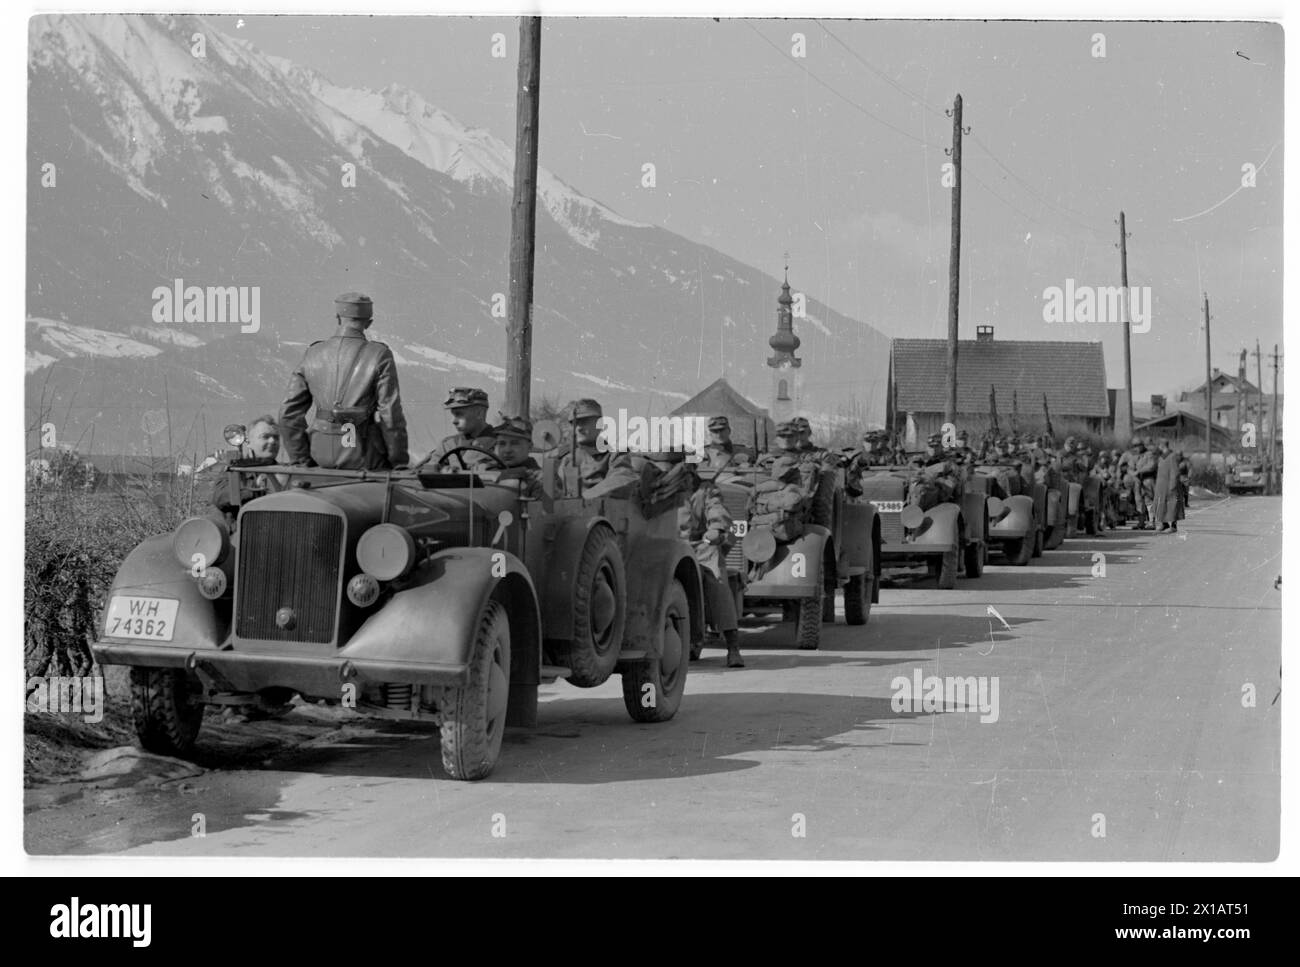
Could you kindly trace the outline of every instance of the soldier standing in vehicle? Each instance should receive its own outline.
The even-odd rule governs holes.
[[[723,415],[717,415],[710,418],[707,425],[712,440],[705,446],[705,469],[718,469],[725,465],[734,467],[753,463],[753,454],[748,448],[734,444],[731,439],[731,430],[728,418]]]
[[[489,402],[488,394],[482,388],[456,387],[451,390],[443,404],[444,409],[450,412],[453,425],[458,432],[445,438],[416,466],[423,466],[430,462],[436,467],[451,450],[468,448],[472,451],[493,452],[495,442],[494,429],[486,419]],[[464,468],[486,463],[473,452],[462,452],[453,461],[458,459]]]
[[[791,421],[797,433],[797,449],[804,457],[824,466],[834,467],[838,465],[839,461],[836,455],[830,451],[813,443],[811,439],[811,425],[807,418],[801,416],[795,418]]]
[[[583,492],[604,481],[613,471],[626,472],[630,480],[635,480],[629,455],[616,452],[600,445],[600,421],[603,417],[602,407],[595,399],[584,398],[571,402],[567,408],[572,428],[572,440],[563,450],[557,467],[565,492],[577,496],[577,485]]]
[[[293,465],[329,468],[381,470],[403,468],[408,462],[407,430],[401,403],[396,365],[390,350],[384,343],[367,340],[365,332],[373,320],[373,303],[369,297],[352,291],[335,299],[338,332],[331,338],[313,343],[294,372],[279,415],[280,432]],[[309,431],[306,415],[315,403],[315,416]]]

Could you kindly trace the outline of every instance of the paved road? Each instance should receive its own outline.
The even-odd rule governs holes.
[[[1072,540],[1026,568],[996,567],[946,593],[919,576],[885,589],[865,628],[827,627],[819,653],[792,650],[790,625],[745,631],[746,670],[724,671],[719,650],[692,667],[684,709],[668,725],[636,725],[626,718],[617,682],[587,692],[559,683],[545,688],[538,730],[508,734],[500,765],[489,781],[452,783],[441,774],[436,736],[388,723],[333,728],[258,769],[221,769],[145,791],[128,789],[77,797],[27,816],[28,851],[243,855],[873,859],[1269,860],[1279,849],[1280,780],[1280,604],[1281,500],[1243,498],[1195,507],[1180,536],[1125,531],[1102,538]],[[895,711],[893,681],[914,676],[974,676],[997,688],[996,721],[989,701]],[[195,812],[208,823],[204,838],[189,836]],[[1254,686],[1254,708],[1242,698]]]

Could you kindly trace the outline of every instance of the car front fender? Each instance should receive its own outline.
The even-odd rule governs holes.
[[[1035,527],[1035,511],[1033,499],[1027,495],[1014,495],[1002,501],[1008,512],[990,526],[990,538],[1011,540],[1020,539],[1032,534]]]
[[[925,519],[922,525],[913,532],[910,543],[917,547],[932,550],[939,547],[956,549],[960,540],[961,507],[954,503],[939,503],[924,512]]]
[[[228,634],[228,620],[219,616],[215,603],[203,597],[191,573],[177,561],[172,549],[172,536],[168,534],[147,539],[131,551],[118,569],[109,596],[124,595],[171,599],[179,602],[172,641],[162,641],[104,636],[91,648],[99,664],[147,664],[157,666],[181,666],[190,652],[219,649]],[[133,660],[131,652],[136,644],[147,646],[152,656],[149,660]],[[175,662],[167,660],[172,649],[176,651]]]
[[[747,585],[744,592],[747,598],[780,598],[784,599],[813,597],[824,581],[823,568],[824,555],[830,539],[829,529],[818,525],[808,525],[803,535],[787,544],[778,544],[770,568],[762,578]]]

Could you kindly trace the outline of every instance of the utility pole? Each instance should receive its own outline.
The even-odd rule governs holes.
[[[1129,319],[1130,296],[1127,267],[1126,230],[1125,212],[1121,211],[1119,220],[1121,267],[1123,344],[1125,377],[1122,402],[1124,407],[1117,415],[1115,431],[1118,442],[1125,445],[1130,441],[1133,428],[1132,370],[1131,363],[1131,327]],[[1119,400],[1116,409],[1120,409]]]
[[[945,410],[945,422],[955,423],[957,416],[957,375],[960,259],[961,197],[962,105],[962,96],[957,93],[951,113],[953,120],[953,142],[950,151],[954,172],[952,196],[947,359],[947,400]]]
[[[1257,385],[1255,423],[1255,438],[1256,453],[1258,454],[1261,447],[1261,443],[1259,438],[1262,433],[1263,401],[1262,366],[1262,359],[1260,346],[1257,338],[1254,355],[1257,363]],[[1248,419],[1250,418],[1248,406]]]
[[[1271,494],[1274,490],[1274,482],[1276,470],[1276,446],[1278,415],[1278,373],[1279,357],[1277,344],[1275,344],[1272,356],[1274,372],[1272,417],[1270,431],[1269,465],[1267,480],[1267,492]]]
[[[1242,403],[1243,387],[1246,380],[1246,363],[1247,351],[1243,348],[1239,357],[1238,377],[1236,399],[1236,406],[1234,434],[1238,436],[1241,432],[1242,418]]]
[[[1212,405],[1213,395],[1211,375],[1210,315],[1209,310],[1208,294],[1203,293],[1203,300],[1205,335],[1206,383],[1206,432],[1205,437],[1206,443],[1207,467],[1212,467],[1212,441],[1211,437],[1213,410]]]
[[[541,17],[520,17],[515,156],[510,249],[510,272],[507,335],[505,411],[508,416],[530,417],[530,403],[533,281],[537,185],[537,152],[539,101]]]

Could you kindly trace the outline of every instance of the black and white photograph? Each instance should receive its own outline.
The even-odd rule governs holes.
[[[187,871],[270,860],[581,861],[787,861],[815,868],[928,863],[1275,866],[1283,855],[1284,21],[1226,8],[1194,19],[998,19],[998,9],[941,14],[785,8],[623,16],[502,8],[489,14],[39,11],[26,18],[25,131],[25,226],[9,265],[25,292],[21,519],[15,466],[8,515],[22,550],[23,675],[20,864],[57,860],[185,861]]]

